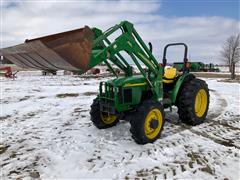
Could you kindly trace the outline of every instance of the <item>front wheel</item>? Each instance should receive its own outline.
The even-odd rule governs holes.
[[[90,117],[91,115],[91,120],[96,127],[100,129],[104,129],[109,128],[116,125],[118,122],[119,121],[116,115],[109,114],[104,112],[101,112],[100,109],[99,99],[97,98],[93,100],[93,102],[91,106]]]
[[[151,100],[147,100],[149,101],[145,101],[139,106],[134,114],[134,117],[133,117],[130,122],[131,126],[130,132],[131,131],[133,139],[139,144],[142,144],[151,143],[158,139],[160,137],[163,127],[165,121],[164,114],[163,106],[159,103]]]

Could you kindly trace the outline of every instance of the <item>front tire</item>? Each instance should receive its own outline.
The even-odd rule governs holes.
[[[139,106],[134,114],[134,118],[133,116],[130,122],[131,126],[130,133],[131,131],[132,135],[133,139],[139,144],[142,144],[151,143],[157,140],[160,136],[164,126],[165,118],[163,107],[160,103],[150,100],[146,100],[148,101],[145,101]]]
[[[205,81],[195,78],[190,81],[191,82],[186,82],[183,86],[183,87],[178,98],[177,104],[179,117],[182,121],[182,122],[187,124],[190,125],[198,125],[202,123],[203,123],[206,118],[209,106],[209,90],[207,85]]]
[[[97,98],[95,98],[91,106],[90,117],[91,115],[91,120],[96,127],[100,129],[104,129],[112,127],[116,125],[119,121],[118,117],[116,115],[112,115],[107,113],[101,112],[100,109],[99,99]]]

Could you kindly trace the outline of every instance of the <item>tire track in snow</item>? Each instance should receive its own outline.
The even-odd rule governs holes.
[[[218,144],[220,144],[224,146],[230,147],[234,147],[238,149],[240,149],[240,147],[238,145],[234,144],[234,142],[230,139],[224,139],[213,137],[213,136],[203,132],[192,129],[190,129],[191,132],[197,135],[204,137],[213,141]]]
[[[192,139],[191,132],[181,133],[174,138],[162,139],[157,140],[154,144],[148,145],[144,152],[148,152],[148,158],[151,158],[153,162],[159,161],[160,162],[162,161],[161,156],[169,158],[173,155],[168,152],[174,149],[182,149],[184,155],[186,152],[186,157],[178,159],[179,160],[174,159],[166,161],[160,166],[156,164],[151,167],[142,168],[136,171],[135,173],[133,172],[126,174],[126,179],[142,178],[147,179],[171,179],[180,177],[186,172],[194,174],[198,171],[206,172],[215,177],[215,172],[214,168],[206,159],[205,155],[203,155],[199,152],[189,143]],[[194,135],[195,139],[199,135]]]
[[[170,135],[173,135],[192,128],[192,126],[182,123],[178,116],[177,112],[171,112],[166,115],[166,121],[161,138],[164,138]],[[207,126],[212,124],[208,124],[210,123],[217,123],[219,122],[214,119],[216,119],[225,112],[225,110],[227,106],[228,105],[226,100],[221,96],[221,94],[214,90],[211,90],[210,88],[210,92],[212,92],[213,98],[215,101],[215,103],[213,103],[217,106],[216,110],[212,109],[210,109],[209,114],[208,114],[204,123],[205,125],[207,122]],[[211,104],[211,101],[210,102]]]
[[[214,95],[214,99],[216,100],[215,104],[218,106],[214,112],[210,114],[209,113],[205,122],[212,121],[210,120],[215,119],[225,112],[225,110],[228,105],[226,100],[222,97],[220,93],[219,93],[215,90],[210,89],[209,91],[213,93],[211,94]],[[211,104],[211,101],[210,102]]]
[[[214,109],[210,109],[215,111],[210,111],[210,112],[204,124],[197,126],[197,129],[191,126],[186,125],[182,123],[179,123],[175,125],[180,125],[181,128],[174,129],[175,133],[175,134],[181,132],[179,131],[189,130],[194,134],[198,136],[201,136],[210,140],[214,142],[215,143],[228,147],[233,147],[239,149],[238,143],[234,142],[235,141],[230,138],[222,138],[221,134],[225,134],[221,131],[227,131],[225,133],[236,134],[240,129],[237,127],[230,126],[235,123],[235,121],[239,122],[239,117],[238,119],[234,119],[229,122],[223,122],[218,120],[218,117],[227,112],[225,110],[228,105],[226,100],[221,96],[221,94],[213,90],[209,90],[213,92],[213,97],[215,101],[214,105],[217,105],[212,108],[216,108],[216,110]],[[161,173],[156,173],[164,176],[161,177],[165,179],[174,177],[180,173],[183,173],[185,170],[194,172],[196,169],[195,165],[201,163],[199,164],[204,164],[198,160],[195,162],[190,162],[190,161],[184,165],[184,164],[179,163],[179,169],[178,166],[174,167],[171,167],[167,172]],[[206,171],[211,174],[214,172],[208,164],[204,165],[206,166],[199,169]],[[208,129],[214,126],[213,130],[210,130],[209,133],[206,133],[205,128]],[[213,131],[215,136],[212,136],[211,133]],[[222,129],[221,126],[225,126]],[[175,114],[175,118],[177,117]],[[174,122],[172,125],[174,126]],[[187,167],[185,166],[188,165]]]
[[[191,132],[195,134],[209,139],[215,142],[215,143],[223,145],[229,147],[234,147],[238,149],[240,149],[240,147],[234,143],[231,139],[223,138],[221,134],[222,130],[222,126],[225,126],[224,131],[226,130],[225,128],[231,129],[227,132],[223,132],[223,134],[226,133],[231,132],[233,133],[240,130],[238,127],[231,126],[231,123],[238,121],[239,123],[239,119],[235,120],[236,119],[231,120],[230,123],[220,121],[218,118],[220,116],[226,112],[225,110],[228,105],[227,101],[221,96],[221,94],[214,90],[210,90],[210,92],[213,92],[214,98],[216,102],[215,103],[217,107],[215,107],[216,110],[210,113],[207,117],[206,121],[201,125],[197,126],[197,128],[189,126],[183,125],[183,128],[189,129]]]

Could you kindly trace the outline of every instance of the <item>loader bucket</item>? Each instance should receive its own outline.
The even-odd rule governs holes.
[[[12,62],[17,65],[24,68],[31,68],[43,70],[61,70],[78,71],[82,73],[86,72],[89,68],[89,62],[91,58],[92,48],[92,44],[94,35],[92,31],[89,27],[85,26],[84,28],[74,30],[42,37],[25,41],[25,43],[10,47],[2,49],[1,53],[4,57]]]

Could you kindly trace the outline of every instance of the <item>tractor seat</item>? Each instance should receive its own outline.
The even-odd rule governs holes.
[[[164,71],[163,82],[166,83],[173,83],[175,79],[177,76],[177,69],[173,67],[166,67]]]

